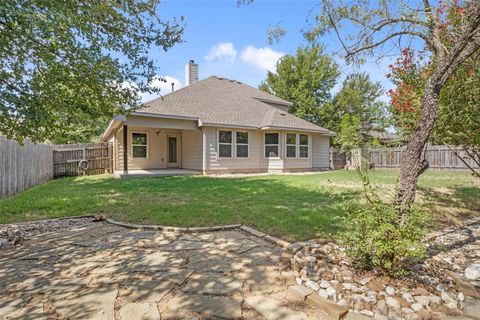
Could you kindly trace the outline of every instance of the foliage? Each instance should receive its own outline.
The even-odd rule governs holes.
[[[155,79],[158,69],[147,55],[150,49],[159,47],[166,50],[182,40],[183,26],[174,19],[168,22],[161,20],[156,11],[159,0],[94,1],[90,0],[72,0],[67,3],[50,0],[45,1],[31,0],[5,0],[0,7],[0,134],[22,141],[27,137],[35,141],[51,140],[55,142],[70,142],[86,140],[97,133],[113,115],[126,113],[137,105],[139,92],[158,92],[158,88],[153,88],[149,85]]]
[[[423,231],[427,221],[426,214],[415,209],[411,209],[408,220],[403,224],[398,223],[397,211],[392,205],[381,200],[372,188],[366,171],[359,171],[363,184],[366,204],[352,203],[346,206],[346,215],[343,220],[345,229],[341,236],[347,248],[347,254],[362,268],[376,270],[394,277],[405,275],[405,265],[409,260],[425,256],[425,248],[421,241],[423,236]]]
[[[480,54],[468,59],[464,65],[460,67],[446,84],[440,98],[440,110],[438,118],[431,136],[432,143],[460,146],[467,153],[468,157],[477,161],[480,167],[480,123],[477,118],[480,111],[480,89],[477,85],[480,81]],[[412,50],[404,50],[403,58],[398,60],[394,65],[390,66],[392,71],[390,75],[397,88],[388,92],[391,98],[391,109],[396,127],[407,136],[411,134],[415,128],[420,112],[420,106],[425,84],[428,78],[433,61],[425,61],[423,52],[418,53]],[[473,168],[469,168],[479,177],[480,173]]]
[[[361,125],[360,117],[358,115],[354,115],[346,114],[341,119],[339,128],[338,133],[335,139],[336,144],[340,145],[340,151],[349,155],[353,149],[359,148],[364,138],[361,133],[360,129]]]
[[[310,46],[297,48],[296,55],[288,55],[283,57],[277,64],[276,69],[276,73],[268,72],[267,79],[260,84],[260,89],[273,94],[279,97],[294,103],[289,112],[307,120],[318,124],[327,128],[326,123],[331,116],[321,107],[331,99],[330,91],[335,85],[339,75],[338,66],[329,55],[324,54],[324,48],[316,43]]]
[[[365,73],[355,73],[350,75],[343,81],[341,90],[334,96],[332,114],[339,119],[340,125],[334,129],[338,134],[334,142],[341,146],[341,150],[348,151],[355,148],[378,144],[370,135],[370,131],[384,131],[388,123],[387,119],[386,105],[379,99],[383,94],[383,88],[379,82],[374,83],[370,79],[369,75]]]

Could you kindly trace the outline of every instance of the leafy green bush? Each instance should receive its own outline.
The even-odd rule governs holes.
[[[404,224],[399,224],[397,212],[392,204],[382,201],[371,187],[366,172],[359,171],[364,184],[366,203],[352,202],[347,205],[342,238],[347,249],[347,254],[362,268],[375,270],[396,277],[405,275],[405,264],[413,258],[425,257],[425,246],[421,243],[424,227],[428,220],[428,216],[413,206],[408,219]]]

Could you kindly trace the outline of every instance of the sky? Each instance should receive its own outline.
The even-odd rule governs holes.
[[[190,59],[199,64],[199,78],[204,79],[212,75],[234,79],[256,87],[266,78],[267,70],[273,71],[277,60],[286,54],[294,54],[297,48],[305,43],[301,30],[309,27],[308,16],[312,17],[317,10],[318,1],[300,0],[287,0],[277,1],[257,0],[249,5],[237,6],[236,0],[205,1],[201,0],[165,0],[158,6],[157,13],[164,20],[183,16],[186,25],[182,43],[177,44],[166,52],[160,49],[152,50],[150,54],[160,68],[159,75],[167,79],[167,83],[158,82],[154,84],[160,87],[162,94],[171,92],[171,82],[175,82],[175,90],[184,86],[184,66]],[[360,69],[369,73],[372,80],[381,82],[386,91],[393,86],[385,76],[388,72],[387,65],[392,61],[383,61],[379,63],[368,61]],[[279,43],[268,44],[268,29],[280,25],[288,31]],[[346,65],[342,57],[336,55],[334,58],[341,67],[342,75],[332,93],[337,92],[345,75],[358,69]],[[338,52],[340,45],[334,36],[327,35],[321,39],[328,53]],[[153,99],[154,95],[146,94],[141,98],[144,102]],[[389,99],[384,95],[383,100]]]

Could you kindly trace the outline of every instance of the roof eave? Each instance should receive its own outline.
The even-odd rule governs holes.
[[[262,130],[287,130],[308,132],[315,133],[319,133],[323,135],[329,136],[333,136],[337,135],[333,132],[325,129],[317,129],[297,128],[289,127],[275,126],[266,126],[259,128]]]
[[[126,121],[126,117],[122,115],[117,115],[111,120],[104,133],[102,134],[101,139],[103,141],[105,141],[110,135],[112,131],[118,127],[118,126]]]

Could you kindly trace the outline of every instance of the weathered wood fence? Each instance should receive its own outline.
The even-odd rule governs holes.
[[[83,144],[53,145],[53,159],[54,177],[74,176],[79,175],[92,175],[108,173],[112,171],[112,146],[107,143],[87,143]]]
[[[334,170],[342,169],[346,166],[347,162],[347,158],[345,154],[340,152],[339,150],[332,148],[330,148],[330,168]]]
[[[424,157],[429,163],[429,168],[446,169],[469,169],[456,154],[456,153],[473,168],[479,168],[479,167],[472,158],[471,160],[466,153],[460,147],[452,147],[451,150],[448,146],[440,145],[428,145],[424,151]],[[399,168],[404,147],[399,148],[386,148],[370,149],[363,155],[377,168]]]
[[[26,189],[44,183],[53,178],[53,149],[51,145],[41,144],[35,144],[26,140],[22,146],[16,141],[9,140],[4,137],[0,136],[0,198],[5,198],[25,190]]]
[[[478,164],[465,153],[462,149],[463,148],[443,146],[429,145],[424,149],[423,154],[424,158],[428,161],[430,168],[441,169],[468,169],[464,162],[458,157],[460,157],[471,167],[475,169],[479,168]],[[353,151],[349,163],[354,167],[360,163],[362,157],[370,162],[376,168],[400,168],[400,162],[402,159],[402,153],[405,147],[399,147],[397,148],[379,148],[364,150],[363,151],[357,150]],[[340,164],[343,159],[340,154],[334,152],[334,157],[333,162]],[[336,169],[338,167],[331,167]]]

